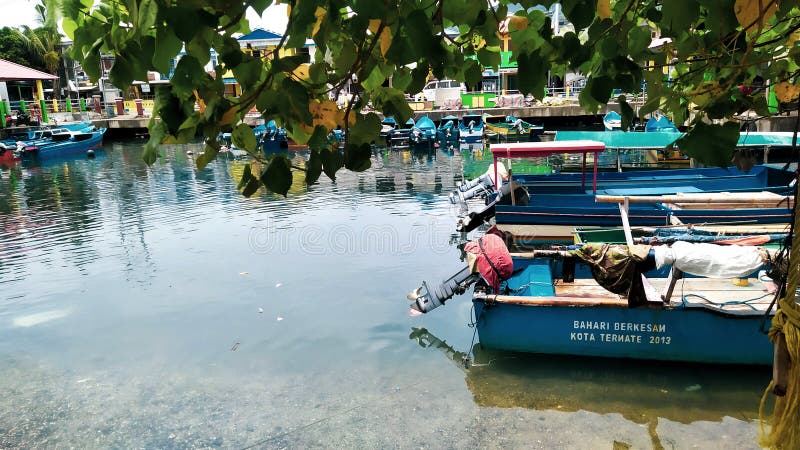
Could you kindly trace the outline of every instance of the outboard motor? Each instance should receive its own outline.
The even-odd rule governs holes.
[[[524,127],[523,122],[521,119],[517,119],[514,124],[514,126],[518,131],[520,134],[524,132]]]
[[[472,273],[468,266],[464,268],[448,279],[443,281],[431,290],[425,280],[421,286],[408,293],[407,296],[408,300],[412,302],[411,307],[412,309],[422,313],[426,313],[444,304],[449,299],[458,294],[462,294],[475,282],[479,279],[478,274]]]
[[[410,292],[407,297],[411,303],[411,312],[416,314],[421,313],[426,313],[442,305],[456,294],[463,294],[475,281],[482,280],[497,292],[499,288],[500,281],[508,279],[513,272],[513,262],[504,240],[499,234],[503,233],[493,228],[490,233],[466,244],[465,249],[467,256],[468,265],[455,274],[432,289],[429,288],[427,282],[423,281],[422,286]]]
[[[485,173],[478,177],[457,186],[458,190],[448,195],[451,203],[456,204],[459,199],[463,201],[476,197],[480,194],[492,192],[496,189],[494,181],[494,164],[492,164]],[[497,161],[497,172],[500,177],[503,185],[508,179],[508,172],[502,162]]]
[[[466,216],[459,219],[456,225],[456,230],[460,232],[467,232],[471,231],[490,219],[495,215],[495,205],[512,205],[512,200],[511,193],[512,187],[514,192],[514,202],[516,206],[528,206],[530,202],[530,196],[525,186],[515,181],[513,181],[502,186],[500,190],[500,195],[483,209],[476,212],[471,212]]]

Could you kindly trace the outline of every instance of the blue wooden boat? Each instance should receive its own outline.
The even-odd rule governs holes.
[[[410,137],[411,143],[416,150],[428,150],[433,149],[436,138],[437,131],[435,123],[426,115],[417,120],[412,128]]]
[[[775,311],[770,308],[777,286],[762,271],[776,255],[758,247],[679,243],[668,246],[638,246],[587,244],[551,249],[538,249],[528,253],[509,253],[502,238],[493,231],[464,247],[469,263],[457,273],[437,285],[425,283],[408,294],[412,315],[430,312],[473,285],[474,321],[481,345],[488,348],[535,353],[730,364],[771,364],[772,345],[760,326]]]
[[[385,117],[381,123],[381,130],[379,134],[382,141],[381,143],[387,146],[391,146],[391,135],[393,131],[397,128],[397,124],[396,120],[392,117]]]
[[[498,122],[491,122],[487,114],[484,118],[484,125],[486,130],[487,136],[495,136],[499,139],[507,140],[511,139],[518,140],[523,137],[533,141],[538,139],[538,136],[542,134],[544,130],[544,126],[537,124],[532,124],[514,116],[506,116]]]
[[[67,134],[62,133],[54,134],[50,138],[30,141],[25,144],[22,153],[22,157],[33,157],[41,159],[57,157],[84,152],[102,147],[102,139],[106,129],[101,127],[101,129],[87,132],[75,132]]]
[[[284,128],[278,127],[274,120],[270,120],[264,125],[264,129],[259,142],[263,152],[266,154],[285,151],[288,149],[288,131]]]
[[[405,124],[404,128],[394,128],[388,135],[391,148],[392,147],[409,147],[411,144],[411,138],[412,130],[415,124],[414,118],[410,118]]]
[[[676,126],[664,116],[659,116],[657,117],[650,117],[645,125],[645,132],[679,132]]]
[[[484,125],[482,115],[471,113],[466,113],[461,119],[459,126],[459,141],[465,143],[475,143],[483,140],[484,130]]]
[[[458,141],[459,137],[459,119],[455,116],[449,115],[442,118],[439,126],[437,129],[437,139],[445,143],[454,143]]]
[[[607,131],[618,130],[621,128],[621,118],[620,114],[615,111],[609,111],[603,118],[603,122],[604,126]]]
[[[596,202],[597,186],[597,167],[595,158],[592,192],[586,193],[586,174],[582,174],[582,194],[535,193],[529,195],[516,193],[517,198],[507,196],[495,200],[482,210],[464,216],[457,222],[457,231],[469,231],[493,215],[499,228],[512,234],[522,241],[571,241],[572,229],[581,226],[618,226],[622,219],[619,207],[613,204]],[[629,212],[630,226],[652,226],[676,224],[721,223],[732,224],[778,224],[788,223],[791,217],[791,199],[778,193],[768,192],[751,193],[744,184],[742,191],[763,201],[722,207],[714,205],[695,204],[687,205],[693,195],[709,193],[715,182],[711,180],[705,188],[687,184],[669,185],[659,185],[655,177],[652,185],[639,187],[607,188],[599,194],[634,197],[639,196],[661,196],[680,193],[682,197],[666,201],[666,197],[660,197],[650,203],[632,204]],[[584,153],[598,153],[604,151],[603,143],[588,141],[510,144],[491,145],[495,162],[498,157],[538,157],[552,153]],[[736,187],[728,180],[726,191],[734,191]],[[742,178],[748,182],[759,182],[757,178]]]
[[[770,341],[760,328],[771,297],[763,292],[755,279],[746,287],[735,286],[730,280],[714,280],[702,278],[685,279],[688,284],[673,302],[633,308],[621,297],[604,290],[600,291],[587,280],[576,280],[568,283],[553,278],[552,260],[542,258],[526,259],[514,258],[515,274],[506,282],[513,295],[496,294],[486,289],[477,289],[473,297],[477,331],[481,345],[490,348],[537,353],[732,364],[750,364],[767,365],[772,363],[773,351]]]

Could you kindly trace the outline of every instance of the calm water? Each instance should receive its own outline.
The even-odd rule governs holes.
[[[163,150],[166,156],[149,169],[140,160],[142,141],[108,144],[95,160],[77,159],[0,169],[0,448],[171,448],[202,447],[247,448],[755,448],[758,400],[772,370],[663,365],[489,352],[475,346],[475,366],[466,370],[460,360],[471,347],[470,303],[465,295],[424,317],[408,318],[405,294],[424,279],[439,281],[461,268],[452,211],[446,195],[464,173],[486,170],[482,155],[469,152],[426,154],[376,150],[370,171],[359,174],[341,172],[335,184],[326,179],[309,189],[297,178],[287,199],[265,194],[246,200],[234,188],[244,163],[220,160],[198,173],[188,152],[201,147],[182,146]]]

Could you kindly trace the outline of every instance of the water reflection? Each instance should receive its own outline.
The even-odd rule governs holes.
[[[412,328],[409,337],[422,347],[438,350],[464,371],[466,384],[478,405],[490,407],[513,408],[518,407],[537,410],[588,411],[600,414],[618,413],[631,422],[649,425],[651,436],[656,440],[655,426],[660,418],[686,424],[699,421],[721,422],[727,416],[746,421],[757,420],[761,392],[759,387],[767,385],[772,374],[768,367],[727,367],[649,362],[555,355],[534,355],[488,350],[475,343],[471,356],[450,346],[424,328]]]
[[[152,168],[141,162],[142,141],[112,142],[93,160],[77,158],[0,169],[0,392],[11,393],[0,397],[0,447],[242,447],[264,441],[267,447],[531,447],[606,447],[620,436],[640,447],[652,441],[638,426],[653,417],[673,418],[678,424],[730,415],[738,419],[721,427],[734,448],[751,441],[750,417],[763,380],[744,372],[718,377],[660,368],[653,370],[630,364],[623,369],[568,359],[485,354],[474,350],[478,364],[464,373],[460,354],[443,345],[448,357],[422,350],[408,339],[408,326],[435,328],[442,339],[465,346],[471,338],[468,301],[456,299],[430,316],[408,319],[405,294],[418,280],[448,276],[461,265],[452,207],[446,196],[469,171],[484,172],[489,161],[482,147],[422,152],[374,149],[371,169],[361,173],[342,171],[309,187],[297,172],[287,198],[261,191],[248,200],[235,189],[246,161],[219,159],[199,172],[194,164],[201,145],[167,146]],[[704,428],[693,425],[671,434],[659,425],[659,436],[685,436],[684,443],[704,444]],[[307,151],[289,151],[294,165],[305,165]],[[420,372],[431,376],[423,387],[417,386]],[[739,385],[741,400],[729,401]],[[419,339],[430,344],[434,337],[420,334]],[[615,404],[611,391],[622,391]]]

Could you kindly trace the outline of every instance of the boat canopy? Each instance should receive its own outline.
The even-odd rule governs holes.
[[[635,132],[613,131],[557,131],[555,141],[565,141],[588,140],[603,142],[608,149],[648,149],[663,148],[674,143],[685,134],[678,132]],[[742,147],[761,147],[765,146],[786,147],[792,147],[793,132],[749,132],[740,134],[737,146]]]
[[[497,179],[496,167],[497,159],[501,157],[512,158],[523,158],[546,157],[554,154],[573,153],[578,153],[583,155],[582,175],[582,186],[585,187],[586,153],[595,153],[593,164],[593,192],[597,192],[597,155],[605,150],[606,146],[603,142],[590,140],[573,140],[571,141],[533,142],[505,143],[501,144],[493,144],[489,147],[493,155],[495,168],[495,179]]]

